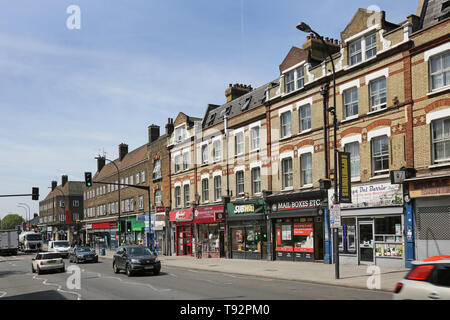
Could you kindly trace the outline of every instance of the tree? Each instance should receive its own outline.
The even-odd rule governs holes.
[[[22,225],[21,224],[26,221],[19,215],[17,214],[7,214],[1,221],[1,229],[3,230],[7,230],[16,229],[17,224],[18,225]]]

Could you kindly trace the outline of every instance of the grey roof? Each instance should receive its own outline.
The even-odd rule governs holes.
[[[216,108],[211,108],[206,114],[203,123],[203,128],[207,128],[215,125],[219,123],[223,122],[223,117],[225,113],[231,118],[248,111],[256,108],[262,105],[265,101],[266,94],[266,90],[270,84],[270,82],[244,95]]]
[[[421,15],[421,28],[427,28],[449,17],[450,15],[450,0],[425,0],[424,6]]]

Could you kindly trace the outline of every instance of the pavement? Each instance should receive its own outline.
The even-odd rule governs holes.
[[[339,269],[340,279],[335,279],[335,264],[325,264],[322,262],[300,262],[278,261],[233,259],[219,258],[198,259],[194,257],[184,256],[168,256],[160,255],[158,257],[162,265],[162,270],[166,266],[196,270],[254,276],[275,279],[296,281],[329,285],[334,285],[344,287],[366,289],[379,290],[389,292],[393,292],[395,285],[405,277],[409,270],[408,268],[383,267],[360,265],[347,265],[341,264]],[[111,259],[115,251],[111,250],[105,250],[105,256],[99,255],[100,258]]]

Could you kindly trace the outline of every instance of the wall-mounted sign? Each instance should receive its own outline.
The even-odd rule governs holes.
[[[350,153],[340,152],[338,153],[339,167],[339,203],[352,203],[351,180],[351,172]]]
[[[385,207],[386,206],[402,206],[403,202],[402,185],[393,185],[389,183],[381,183],[381,184],[357,186],[352,187],[352,203],[341,203],[341,209],[354,208]],[[328,197],[329,195],[329,201],[331,204],[334,190],[329,190]]]
[[[272,212],[277,212],[293,210],[304,209],[310,209],[319,207],[321,203],[321,199],[317,199],[313,200],[304,200],[294,201],[282,202],[274,203],[272,206]]]
[[[426,197],[441,196],[446,195],[450,195],[450,179],[437,179],[433,180],[424,181],[416,182],[411,182],[409,188],[410,196],[411,198]]]
[[[181,221],[179,222],[186,221],[192,221],[193,219],[193,214],[192,210],[175,210],[177,211],[172,211],[169,213],[170,219],[170,221]]]
[[[262,204],[256,203],[240,204],[228,203],[227,207],[228,209],[228,213],[230,216],[234,216],[253,215],[264,214],[264,205]]]

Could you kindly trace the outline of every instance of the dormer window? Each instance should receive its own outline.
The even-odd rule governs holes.
[[[377,52],[376,47],[376,34],[374,33],[364,37],[362,37],[354,41],[349,44],[349,65],[355,65],[359,63],[369,59],[375,56]]]
[[[302,66],[285,74],[285,93],[289,93],[293,91],[304,87],[304,70],[303,66]]]
[[[185,127],[184,125],[175,129],[175,141],[177,142],[184,141],[182,140],[186,139],[186,134]]]
[[[243,111],[247,110],[250,104],[250,102],[252,98],[251,96],[249,97],[245,100],[245,102],[241,108],[241,111]]]

